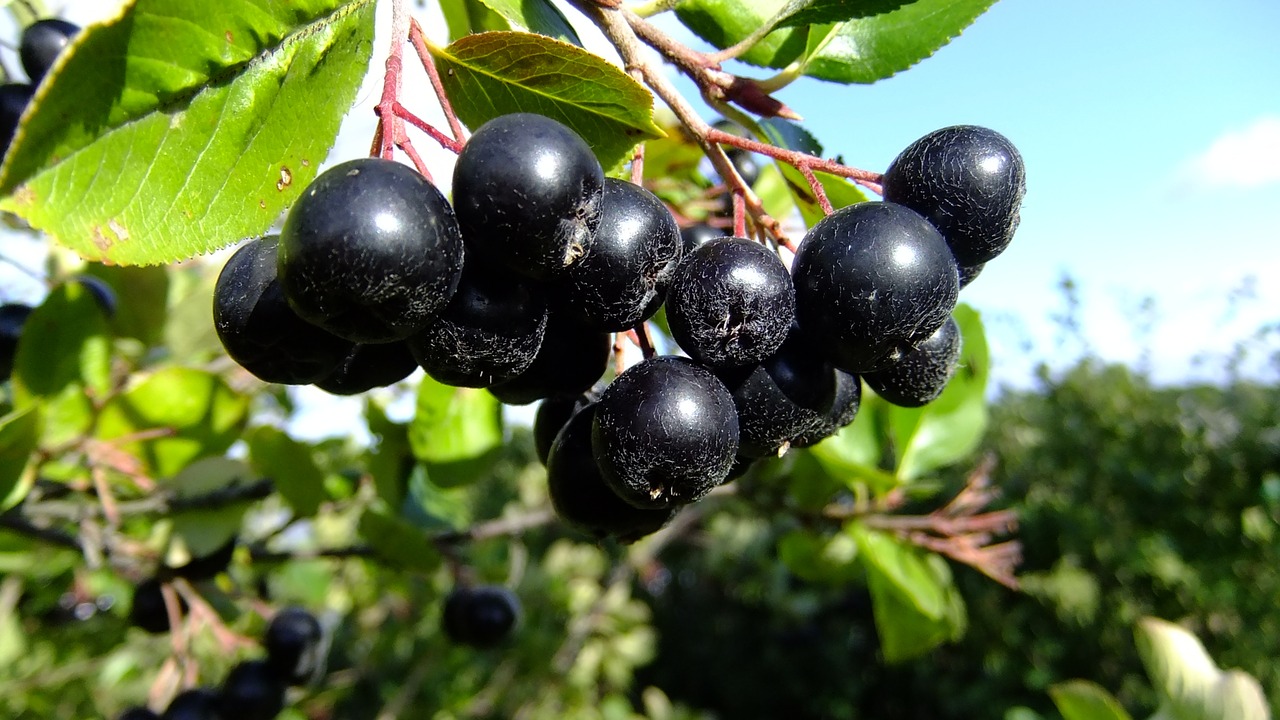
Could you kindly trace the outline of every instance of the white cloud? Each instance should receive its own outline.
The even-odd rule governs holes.
[[[1230,131],[1220,136],[1202,153],[1191,160],[1187,168],[1189,178],[1198,183],[1222,187],[1251,188],[1280,182],[1280,117],[1269,116],[1260,118],[1245,128]]]

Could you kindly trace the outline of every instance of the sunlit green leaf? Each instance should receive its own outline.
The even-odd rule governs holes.
[[[815,0],[806,7],[794,13],[778,24],[784,27],[837,22],[859,18],[864,18],[893,11],[915,0]]]
[[[1196,636],[1175,624],[1154,617],[1145,617],[1140,620],[1135,630],[1138,651],[1148,675],[1170,716],[1175,720],[1269,720],[1270,715],[1266,699],[1256,679],[1240,671],[1223,672],[1209,655],[1204,646]]]
[[[39,436],[40,415],[38,406],[34,405],[22,410],[15,411],[0,418],[0,510],[7,508],[15,499],[9,497],[28,471],[28,462],[36,447]]]
[[[251,502],[247,500],[234,503],[224,503],[206,508],[186,510],[171,515],[174,533],[191,557],[201,557],[214,553],[239,533],[243,517]],[[181,498],[205,496],[249,483],[255,480],[252,470],[245,463],[223,457],[206,457],[187,466],[180,472],[164,481],[164,486],[171,489]]]
[[[492,455],[503,443],[501,404],[485,390],[449,387],[425,377],[419,388],[416,413],[409,427],[409,441],[415,456],[426,464],[433,481],[444,488],[469,483],[492,462]]]
[[[507,20],[512,29],[529,31],[581,46],[582,42],[573,28],[560,10],[548,0],[480,0],[487,6]]]
[[[359,523],[359,533],[377,553],[388,561],[407,569],[429,572],[439,566],[440,556],[427,534],[405,521],[379,510],[370,508],[361,515]]]
[[[496,116],[517,112],[537,113],[560,121],[577,132],[590,145],[604,167],[612,167],[625,158],[634,146],[643,140],[664,135],[652,119],[652,97],[647,90],[619,68],[578,47],[537,34],[512,32],[491,32],[464,37],[445,47],[430,47],[451,102],[460,119],[473,129]]]
[[[69,282],[56,287],[25,321],[14,364],[14,376],[19,403],[30,396],[47,397],[56,396],[71,387],[82,396],[86,388],[99,396],[105,394],[109,385],[110,361],[110,342],[106,317],[90,291],[81,283]]]
[[[778,540],[778,556],[782,563],[798,577],[812,582],[835,585],[847,583],[861,575],[861,570],[856,563],[858,548],[856,540],[847,533],[839,533],[829,536],[823,536],[807,530],[794,530]]]
[[[159,477],[173,475],[198,458],[224,453],[238,437],[247,415],[249,398],[230,389],[218,375],[194,369],[170,367],[145,377],[121,395],[116,397],[103,408],[97,427],[97,437],[106,440],[129,437],[118,444],[121,449],[137,456],[151,473]],[[140,433],[148,434],[146,439],[134,438]]]
[[[82,256],[122,264],[154,264],[190,257],[263,232],[307,185],[326,156],[366,70],[372,49],[374,0],[229,0],[217,3],[194,3],[181,0],[134,0],[113,19],[83,30],[54,77],[46,79],[0,174],[1,208],[14,212]]]
[[[167,306],[170,272],[165,267],[133,267],[93,264],[87,269],[89,274],[107,283],[115,293],[117,300],[116,314],[108,321],[115,336],[134,338],[149,346],[161,344],[163,338],[167,316]]]
[[[787,0],[684,0],[675,6],[678,19],[700,37],[719,48],[725,48],[742,40],[769,21],[787,4]],[[805,49],[806,28],[780,28],[769,34],[739,58],[746,63],[780,69],[799,57]]]
[[[1065,720],[1131,720],[1131,717],[1111,694],[1095,683],[1083,680],[1073,680],[1054,685],[1049,688],[1050,695],[1055,705]]]
[[[260,426],[252,430],[247,436],[251,464],[259,473],[274,480],[276,488],[299,516],[309,516],[315,514],[325,497],[324,475],[315,460],[313,449],[272,426]]]
[[[848,530],[857,541],[869,577],[877,577],[884,581],[883,590],[896,596],[924,617],[937,620],[943,617],[945,609],[945,596],[943,588],[919,551],[890,534],[876,530],[869,529],[858,523],[850,523]]]
[[[413,465],[412,449],[410,445],[407,426],[391,421],[382,407],[370,399],[365,406],[365,415],[369,430],[376,442],[369,452],[368,471],[373,480],[378,496],[390,507],[399,507],[404,496],[409,474]]]
[[[943,558],[925,554],[888,534],[866,528],[857,523],[851,523],[847,529],[857,540],[864,561],[878,636],[886,662],[898,662],[917,657],[942,643],[962,636],[967,623],[964,601],[954,585],[950,571]]]

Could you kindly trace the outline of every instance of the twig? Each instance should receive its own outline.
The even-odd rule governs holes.
[[[409,40],[415,49],[428,76],[457,145],[461,147],[465,138],[465,133],[457,116],[445,92],[437,69],[426,45],[425,37],[421,28],[415,19],[410,19]]]

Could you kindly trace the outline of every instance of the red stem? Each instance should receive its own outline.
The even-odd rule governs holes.
[[[816,198],[825,215],[829,215],[834,211],[824,188],[808,164],[796,166],[804,176]]]
[[[464,142],[465,133],[457,117],[445,92],[437,69],[426,45],[422,29],[415,19],[410,19],[409,37],[429,78],[458,147]]]
[[[397,102],[393,108],[396,116],[423,131],[443,147],[455,153],[461,152],[462,144],[456,140],[449,137],[429,123],[415,115],[401,104]]]

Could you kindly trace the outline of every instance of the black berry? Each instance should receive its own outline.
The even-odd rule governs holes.
[[[28,84],[12,83],[0,84],[0,157],[6,154],[16,135],[21,116],[34,95],[34,87]]]
[[[307,384],[324,378],[333,373],[353,350],[353,343],[338,337],[302,319],[287,302],[277,278],[278,236],[267,236],[245,244],[234,253],[224,266],[215,285],[213,307],[214,327],[227,354],[250,373],[267,382],[286,384]]]
[[[661,305],[669,279],[681,256],[682,245],[674,218],[659,199],[646,189],[625,181],[607,178],[605,182],[599,223],[592,247],[566,274],[568,304],[575,309],[584,324],[601,331],[619,331],[631,328],[654,314]]]
[[[124,710],[115,720],[160,720],[160,716],[149,709],[141,706],[136,706]]]
[[[252,660],[239,663],[229,672],[220,690],[218,708],[222,715],[229,720],[273,720],[283,709],[286,686],[265,660]]]
[[[720,238],[705,243],[681,262],[673,276],[666,305],[667,317],[672,335],[683,350],[696,360],[710,367],[743,366],[761,361],[781,346],[794,319],[795,295],[790,275],[778,256],[760,243],[742,238]]]
[[[55,62],[74,36],[79,33],[80,27],[65,20],[52,18],[39,20],[26,28],[23,32],[20,41],[19,52],[21,63],[33,85],[37,85]]]
[[[792,268],[796,294],[797,316],[804,332],[822,343],[821,347],[838,368],[854,373],[876,370],[893,362],[934,332],[950,315],[958,296],[958,271],[948,248],[936,230],[913,210],[891,203],[865,202],[839,209],[816,224],[800,244]]]
[[[543,400],[536,411],[533,428],[535,451],[540,462],[545,466],[548,461],[549,454],[555,440],[560,432],[573,416],[586,406],[597,401],[599,396],[594,393],[585,393],[574,396],[570,395],[553,397]]]
[[[920,407],[936,399],[942,392],[957,368],[961,350],[962,338],[958,325],[954,319],[950,319],[925,341],[890,366],[882,370],[862,376],[870,388],[887,401],[901,407]]]
[[[432,322],[452,297],[460,275],[463,257],[462,239],[450,205],[433,185],[406,164],[374,158],[363,158],[342,163],[321,174],[304,192],[288,213],[279,241],[278,278],[288,302],[302,318],[354,343],[383,343],[406,339]]]
[[[561,275],[588,252],[599,218],[604,174],[589,146],[574,131],[555,120],[536,114],[518,113],[495,117],[475,131],[458,157],[453,176],[453,198],[459,222],[467,242],[516,271],[539,279]]]
[[[510,636],[520,618],[520,604],[518,598],[508,589],[497,586],[482,586],[471,588],[454,588],[446,598],[443,613],[443,628],[447,636],[455,642],[479,648],[491,648],[500,644]]]
[[[733,399],[721,381],[702,366],[683,358],[666,356],[647,359],[626,370],[606,388],[599,403],[593,425],[593,447],[601,472],[610,487],[625,501],[640,508],[662,508],[690,503],[703,496],[726,478],[738,449],[739,431]]]
[[[210,688],[195,688],[184,691],[174,698],[161,716],[161,720],[228,720],[218,712],[219,694]]]
[[[546,328],[538,353],[529,367],[512,379],[496,384],[489,388],[489,392],[505,404],[521,405],[556,396],[575,396],[588,390],[602,377],[607,368],[611,346],[608,333],[585,327],[567,309],[554,307],[549,310]]]
[[[319,622],[313,614],[301,608],[291,607],[282,610],[273,617],[265,633],[264,643],[267,653],[267,663],[281,680],[289,684],[302,684],[314,675],[323,662],[323,633]]]
[[[841,429],[853,422],[860,407],[862,384],[858,376],[835,370],[836,386],[835,395],[831,405],[827,408],[819,422],[791,440],[792,447],[809,447],[833,435]]]
[[[333,372],[314,383],[316,387],[334,395],[354,395],[376,388],[389,386],[406,378],[419,367],[406,342],[378,344],[357,344]]]
[[[17,348],[17,344],[27,319],[35,309],[28,305],[15,303],[0,306],[0,382],[8,380],[12,374]]]
[[[159,634],[167,632],[171,629],[169,616],[159,580],[153,577],[143,581],[135,587],[129,616],[131,624],[153,634]],[[179,597],[179,615],[185,614],[188,608],[187,603]]]
[[[687,256],[703,244],[714,239],[729,235],[725,230],[705,223],[700,223],[682,228],[680,232],[683,248],[683,255]]]
[[[959,265],[970,266],[985,262],[997,256],[1008,246],[1018,225],[1020,207],[1025,191],[1025,168],[1021,156],[1009,140],[993,130],[976,126],[954,126],[932,132],[909,145],[891,164],[883,177],[884,200],[909,207],[922,215],[937,228],[950,247]]]

